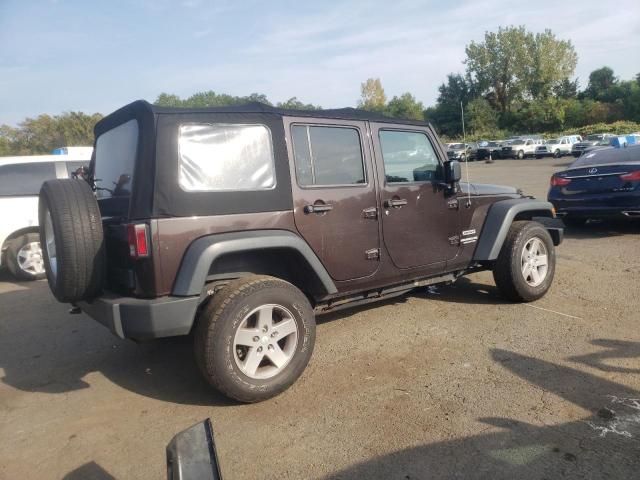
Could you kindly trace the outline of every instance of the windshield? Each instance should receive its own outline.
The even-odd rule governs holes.
[[[500,145],[496,142],[491,141],[487,143],[487,146],[492,147],[496,147]]]
[[[524,145],[525,143],[525,141],[523,140],[515,140],[510,143],[513,145]]]
[[[560,139],[552,139],[547,141],[547,144],[552,144],[550,145],[558,144],[560,143]]]
[[[598,141],[603,139],[604,137],[604,135],[600,134],[596,134],[594,135],[588,135],[587,138],[588,141]]]
[[[464,144],[460,143],[456,143],[458,144],[451,144],[449,148],[453,150],[457,150],[464,149]]]

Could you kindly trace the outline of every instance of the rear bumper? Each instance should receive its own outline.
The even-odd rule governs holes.
[[[161,297],[153,299],[141,299],[129,297],[121,297],[105,295],[88,302],[77,302],[80,309],[88,315],[106,327],[118,337],[136,340],[145,340],[164,337],[186,335],[190,332],[199,303],[200,297]]]

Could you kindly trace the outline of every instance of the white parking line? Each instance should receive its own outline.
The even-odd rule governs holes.
[[[549,309],[548,309],[534,305],[525,303],[521,304],[521,305],[541,310],[557,314],[563,316],[575,319],[579,319],[581,320],[584,318],[567,314]]]

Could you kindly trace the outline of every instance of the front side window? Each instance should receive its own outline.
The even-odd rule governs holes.
[[[270,131],[265,125],[215,124],[189,124],[180,126],[179,133],[179,164],[178,181],[181,188],[186,191],[214,192],[219,191],[252,191],[274,189],[276,182],[274,156]]]
[[[138,122],[134,118],[100,135],[96,142],[96,150],[94,178],[97,198],[102,199],[116,197],[130,197],[137,153],[138,139]]]
[[[379,135],[382,151],[386,182],[393,183],[431,181],[437,180],[440,175],[440,164],[431,143],[425,134],[420,132],[381,130]]]
[[[38,195],[42,184],[47,180],[56,179],[55,165],[51,162],[39,162],[35,163],[12,164],[0,166],[0,196]]]
[[[359,132],[355,128],[302,125],[294,125],[291,130],[292,134],[293,146],[298,184],[304,186],[358,185],[366,183],[364,165]]]

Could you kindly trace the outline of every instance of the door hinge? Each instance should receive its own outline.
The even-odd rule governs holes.
[[[377,208],[375,207],[371,207],[363,209],[363,218],[368,219],[377,219],[378,215],[377,214]]]
[[[457,235],[456,235],[449,237],[448,240],[451,245],[459,245],[460,243],[460,237]]]
[[[376,248],[377,249],[370,249],[365,251],[365,255],[367,260],[376,260],[380,258],[380,249]]]

